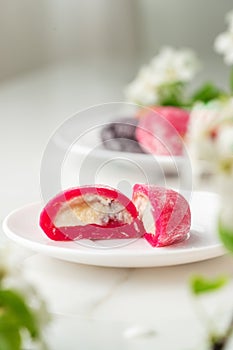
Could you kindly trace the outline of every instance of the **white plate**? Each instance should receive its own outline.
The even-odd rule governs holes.
[[[146,267],[176,265],[209,259],[223,255],[224,251],[223,247],[219,241],[216,228],[217,226],[217,215],[219,207],[217,194],[205,192],[194,192],[191,201],[192,225],[189,239],[179,244],[161,248],[153,248],[142,238],[119,247],[115,244],[113,249],[109,244],[112,245],[112,241],[101,242],[102,248],[97,241],[90,248],[80,242],[57,242],[49,240],[40,228],[38,224],[38,219],[41,209],[41,204],[37,203],[28,205],[11,213],[4,221],[3,228],[7,236],[14,241],[19,244],[40,253],[64,260],[85,264],[114,267]],[[120,245],[123,240],[118,240]]]

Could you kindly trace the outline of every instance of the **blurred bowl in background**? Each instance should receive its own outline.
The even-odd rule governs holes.
[[[121,190],[127,195],[131,194],[132,185],[136,183],[151,183],[166,186],[166,177],[171,175],[179,179],[179,183],[182,188],[190,188],[190,164],[188,155],[185,151],[183,156],[158,156],[150,154],[113,151],[105,148],[101,139],[101,129],[113,120],[127,116],[135,116],[135,106],[123,103],[111,103],[109,104],[98,105],[79,112],[60,126],[50,140],[49,144],[45,152],[52,146],[54,155],[50,163],[52,168],[53,161],[56,157],[60,157],[61,169],[57,169],[57,175],[53,169],[54,176],[61,176],[61,187],[62,189],[79,185],[92,184],[104,184],[112,186]]]

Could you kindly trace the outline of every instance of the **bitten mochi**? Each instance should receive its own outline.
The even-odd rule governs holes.
[[[138,217],[138,212],[131,200],[117,190],[106,186],[86,186],[69,189],[59,194],[49,201],[42,211],[40,217],[40,226],[49,238],[56,241],[64,241],[84,239],[90,239],[94,240],[103,239],[117,239],[142,237],[143,231],[143,225],[141,221]]]
[[[65,241],[85,239],[98,240],[136,238],[144,237],[153,247],[161,247],[166,246],[180,242],[187,238],[190,230],[191,220],[191,214],[189,205],[185,198],[180,194],[173,190],[153,185],[136,184],[133,189],[133,199],[132,201],[119,191],[115,189],[105,186],[85,186],[69,189],[59,194],[49,201],[42,211],[40,217],[40,226],[49,238],[56,241]]]
[[[133,189],[133,201],[139,213],[139,216],[143,222],[145,231],[144,237],[153,247],[161,247],[166,246],[180,242],[187,238],[190,230],[191,222],[191,214],[189,204],[183,196],[174,190],[156,186],[154,185],[150,185],[136,184]]]

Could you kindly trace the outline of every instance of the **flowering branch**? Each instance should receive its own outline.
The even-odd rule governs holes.
[[[45,350],[46,346],[42,338],[41,330],[47,323],[49,319],[44,302],[33,287],[25,280],[21,271],[17,267],[16,262],[11,260],[11,256],[6,248],[1,248],[0,253],[0,325],[0,350],[21,350],[27,341],[37,344],[38,349]]]
[[[150,106],[154,105],[171,106],[190,108],[198,101],[206,103],[211,100],[218,99],[227,94],[224,91],[215,86],[212,82],[205,83],[190,96],[187,92],[188,85],[194,78],[200,68],[200,63],[197,57],[193,51],[189,49],[183,49],[179,50],[169,47],[165,47],[160,50],[157,56],[154,57],[148,65],[142,67],[135,79],[127,87],[125,91],[126,97],[128,101],[141,105]]]
[[[189,49],[177,50],[170,47],[165,47],[160,50],[158,55],[154,57],[148,65],[142,67],[135,79],[131,84],[129,84],[125,91],[126,97],[128,101],[142,105],[162,105],[187,106],[189,103],[185,90],[187,85],[194,77],[199,69],[200,64],[194,52]]]

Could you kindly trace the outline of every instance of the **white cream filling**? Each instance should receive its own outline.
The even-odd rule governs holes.
[[[84,225],[90,224],[105,225],[109,223],[109,221],[116,221],[120,223],[125,223],[130,224],[132,221],[132,216],[119,201],[105,197],[93,194],[94,195],[84,195],[73,199],[65,203],[59,211],[54,221],[55,226],[58,227]]]
[[[142,221],[144,227],[146,232],[151,234],[155,234],[156,232],[156,228],[152,212],[152,207],[150,202],[147,197],[142,194],[141,194],[137,196],[137,197],[134,201],[134,203],[139,213],[139,216]]]
[[[54,221],[54,223],[56,227],[75,226],[81,226],[85,224],[80,220],[79,219],[77,215],[75,215],[74,211],[68,206],[70,205],[66,205],[66,208],[62,208],[57,215]]]

